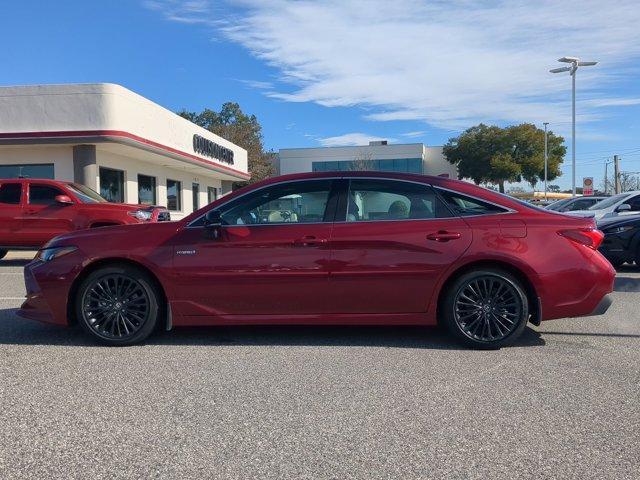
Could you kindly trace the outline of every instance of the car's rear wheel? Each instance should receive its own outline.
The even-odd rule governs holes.
[[[0,259],[2,259],[8,254],[8,250],[2,249],[0,249]]]
[[[78,321],[84,330],[97,340],[108,345],[128,345],[141,342],[149,336],[158,322],[161,300],[161,295],[152,278],[143,270],[127,265],[114,265],[101,268],[88,275],[79,286],[75,300],[76,313]]]
[[[456,339],[469,346],[477,348],[498,348],[512,344],[525,328],[529,317],[529,302],[524,288],[520,281],[509,273],[496,269],[480,269],[465,273],[456,279],[447,291],[443,301],[441,310],[443,323]]]

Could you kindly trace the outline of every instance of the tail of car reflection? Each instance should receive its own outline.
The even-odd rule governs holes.
[[[599,230],[595,228],[575,228],[573,229],[567,229],[558,231],[559,235],[566,238],[571,241],[585,246],[596,251],[604,239],[604,234]]]

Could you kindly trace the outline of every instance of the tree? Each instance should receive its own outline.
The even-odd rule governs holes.
[[[449,162],[457,166],[460,178],[471,178],[476,184],[489,183],[498,185],[500,192],[504,192],[504,183],[509,182],[517,182],[525,180],[535,188],[536,183],[544,178],[544,131],[531,124],[525,124],[503,128],[482,124],[469,128],[457,137],[451,138],[444,147],[444,155]],[[549,132],[548,137],[548,179],[553,179],[560,175],[560,165],[566,152],[564,145],[564,139]]]
[[[349,170],[354,171],[369,171],[375,169],[374,161],[372,160],[372,156],[371,152],[360,151],[349,164]]]
[[[262,129],[255,115],[247,115],[241,109],[238,103],[232,102],[226,102],[218,112],[206,108],[201,113],[189,112],[185,110],[178,112],[178,115],[247,150],[248,156],[248,169],[252,178],[246,183],[254,183],[272,175],[273,171],[275,152],[271,151],[264,152]],[[245,183],[235,183],[234,187],[241,186]]]
[[[551,192],[556,193],[560,192],[560,187],[559,185],[551,184],[553,185],[548,185],[548,191]]]
[[[623,192],[632,191],[640,189],[640,177],[633,172],[620,172],[619,174],[620,190],[621,194]],[[602,185],[603,189],[606,193],[611,193],[615,192],[615,174],[611,173]]]

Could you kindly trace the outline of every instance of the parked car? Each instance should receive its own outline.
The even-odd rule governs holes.
[[[592,217],[599,221],[600,219],[611,218],[622,216],[636,215],[640,214],[640,191],[632,191],[618,194],[607,198],[587,209],[568,212],[570,215],[574,215],[586,217]]]
[[[513,343],[529,321],[537,325],[542,320],[589,315],[606,311],[616,271],[597,250],[603,236],[591,219],[572,217],[529,206],[507,196],[461,181],[418,175],[375,172],[317,172],[269,179],[229,194],[176,223],[139,224],[82,231],[60,236],[44,246],[25,270],[27,298],[19,312],[21,316],[61,325],[79,324],[89,335],[107,344],[124,345],[142,341],[156,329],[175,326],[273,324],[434,325],[439,321],[459,340],[471,346],[495,348]]]
[[[0,259],[6,256],[8,250],[37,249],[57,235],[81,229],[118,225],[163,221],[170,220],[170,213],[163,207],[109,203],[97,193],[85,186],[69,182],[38,179],[0,179]]]
[[[631,263],[635,261],[636,265],[640,266],[640,216],[633,217],[621,217],[602,221],[599,226],[605,236],[602,244],[599,249],[602,254],[611,262],[614,267],[620,267],[624,262]]]
[[[559,200],[548,205],[545,208],[549,210],[561,212],[566,212],[589,209],[597,203],[609,197],[599,196],[580,196],[582,197],[568,198]]]

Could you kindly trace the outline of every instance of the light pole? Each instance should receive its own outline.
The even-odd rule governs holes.
[[[547,191],[548,169],[548,138],[547,133],[548,135],[547,128],[549,122],[543,122],[544,128],[544,197],[547,202]]]
[[[589,66],[594,66],[599,62],[589,61],[585,62],[575,57],[563,57],[557,60],[563,63],[569,63],[571,66],[556,68],[549,71],[553,73],[569,72],[572,78],[572,196],[576,197],[576,159],[575,138],[576,116],[575,112],[576,80],[576,74],[578,67]]]

